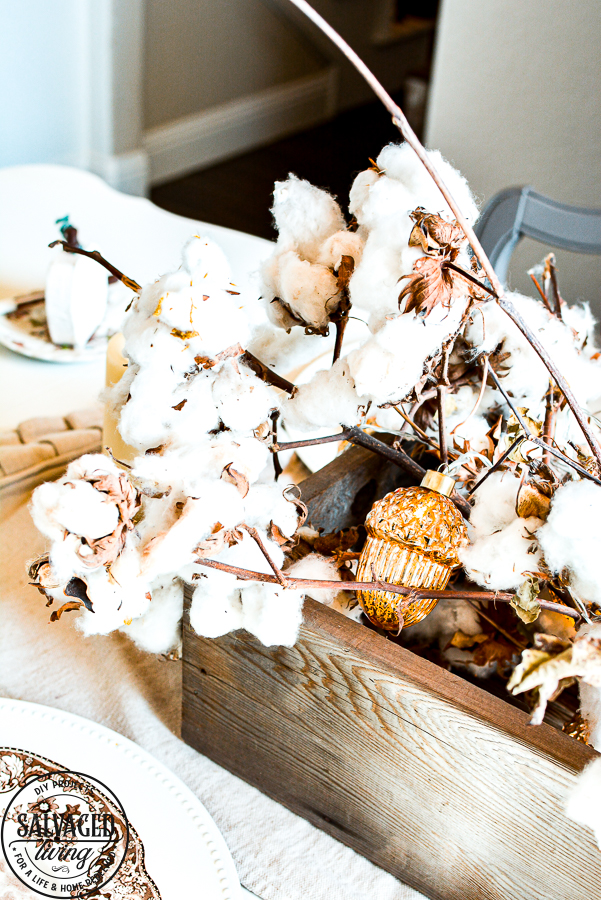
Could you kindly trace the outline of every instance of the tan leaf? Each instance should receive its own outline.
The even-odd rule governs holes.
[[[194,357],[194,362],[202,369],[208,369],[212,368],[217,364],[217,360],[207,356],[198,355]]]
[[[235,485],[243,498],[246,497],[249,491],[249,482],[245,475],[239,472],[233,468],[233,463],[229,463],[224,468],[220,477],[227,482]]]
[[[288,547],[293,546],[294,542],[291,538],[287,537],[275,523],[271,520],[269,528],[269,533],[272,540],[282,547]]]
[[[534,516],[543,520],[547,518],[550,508],[551,502],[550,498],[541,493],[536,486],[525,481],[519,488],[516,500],[516,511],[518,516],[522,518],[528,518]]]
[[[445,307],[450,307],[453,294],[454,280],[450,270],[444,268],[444,260],[427,257],[421,257],[414,263],[412,275],[402,276],[402,279],[410,279],[399,295],[399,307],[406,298],[405,313],[415,310],[417,314],[426,317],[437,305],[441,304]]]
[[[198,332],[193,330],[185,331],[179,329],[173,328],[171,331],[171,335],[179,338],[182,340],[189,340],[194,337],[198,336]]]
[[[540,586],[538,581],[531,578],[527,578],[511,600],[510,604],[516,612],[519,618],[526,624],[530,624],[538,618],[541,609],[538,597],[540,590]]]
[[[294,504],[297,510],[299,517],[299,522],[298,526],[299,528],[303,526],[308,517],[308,507],[300,498],[300,496],[295,496],[291,493],[295,490],[300,491],[297,485],[289,484],[291,485],[286,486],[282,492],[284,499]]]
[[[342,255],[337,274],[337,288],[339,293],[348,292],[348,288],[350,280],[354,271],[355,263],[353,257],[346,255]]]
[[[355,526],[350,528],[338,531],[338,532],[321,535],[314,541],[314,551],[325,556],[335,555],[350,550],[358,540],[359,532]]]
[[[547,703],[577,678],[597,687],[601,686],[601,639],[586,634],[575,640],[574,644],[567,649],[555,655],[536,648],[524,650],[520,664],[516,667],[508,683],[508,688],[514,695],[535,689],[539,690],[537,704],[531,719],[531,724],[540,724],[543,720]]]
[[[473,635],[465,634],[462,630],[457,630],[451,639],[448,646],[452,646],[461,649],[467,649],[472,647],[475,645],[483,643],[489,639],[490,635],[485,633]]]
[[[415,224],[409,239],[409,246],[419,246],[430,255],[444,255],[454,259],[462,246],[466,243],[467,239],[461,228],[456,221],[449,223],[440,216],[435,214],[429,213],[424,209],[420,207],[409,214]]]
[[[50,621],[54,622],[59,620],[64,612],[76,610],[82,607],[83,603],[79,601],[75,600],[71,600],[66,602],[59,608],[51,613],[50,617]]]

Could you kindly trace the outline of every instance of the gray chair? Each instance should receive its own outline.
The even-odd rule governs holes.
[[[530,186],[505,189],[499,193],[487,204],[476,225],[475,231],[501,282],[505,286],[510,258],[520,239],[526,236],[553,248],[559,248],[583,254],[601,254],[601,210],[581,208],[565,205],[549,199],[537,193]]]

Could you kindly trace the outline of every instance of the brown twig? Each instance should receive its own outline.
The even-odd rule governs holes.
[[[289,0],[299,9],[338,47],[366,81],[391,115],[393,122],[428,172],[439,189],[467,238],[490,283],[492,291],[472,276],[469,280],[473,280],[495,298],[501,308],[514,322],[544,363],[571,409],[601,470],[601,449],[586,417],[567,382],[536,335],[532,331],[512,303],[505,295],[500,281],[472,227],[446,186],[402,111],[364,62],[342,37],[311,6],[306,0]]]
[[[335,324],[336,330],[336,336],[332,364],[333,364],[340,358],[345,330],[348,323],[351,306],[349,294],[349,282],[354,270],[355,264],[353,257],[343,254],[337,274],[337,284],[340,294],[340,298],[337,311],[332,318]]]
[[[464,599],[475,601],[494,601],[508,603],[514,598],[514,593],[495,591],[441,590],[424,589],[420,590],[382,581],[359,582],[292,578],[282,573],[286,588],[297,589],[309,588],[318,589],[329,589],[336,588],[347,591],[380,590],[411,597],[413,599],[431,598],[441,600]],[[223,563],[209,559],[197,559],[196,564],[236,575],[239,580],[282,584],[276,576]],[[580,613],[558,603],[540,600],[540,607],[560,613],[579,621],[581,617]],[[195,573],[192,578],[197,581],[201,576]]]
[[[496,385],[504,397],[508,405],[512,411],[521,427],[527,436],[527,440],[532,442],[556,457],[572,468],[584,477],[601,486],[601,480],[590,473],[585,469],[564,454],[536,436],[531,434],[523,418],[514,404],[502,386],[495,372],[491,367],[489,371]]]
[[[345,430],[341,432],[331,435],[310,439],[280,443],[274,442],[271,447],[273,453],[287,450],[291,450],[333,442],[338,442],[348,440],[348,434]]]
[[[488,469],[484,475],[472,488],[468,493],[469,498],[487,479],[494,471],[498,470],[511,454],[526,438],[522,436],[515,440],[497,461]]]
[[[547,296],[540,285],[534,274],[530,272],[530,276],[536,287],[545,305],[549,312],[553,314],[553,311],[551,307]]]
[[[243,524],[240,526],[246,530],[257,544],[269,565],[274,573],[275,578],[284,588],[288,585],[285,577],[282,572],[270,556],[258,532],[254,527]]]
[[[405,420],[422,440],[432,447],[438,452],[440,452],[440,446],[433,440],[400,408],[398,404],[391,404],[392,408]]]
[[[249,368],[263,381],[292,395],[296,392],[296,386],[272,370],[247,350],[239,356],[239,361],[243,363]]]
[[[553,441],[555,420],[554,386],[551,380],[546,398],[546,402],[545,415],[543,427],[543,437],[546,444],[550,444]],[[545,464],[549,465],[551,456],[548,445],[546,446],[542,457]]]
[[[277,445],[277,440],[278,420],[280,416],[280,409],[275,408],[270,411],[270,418],[272,425],[272,445]],[[279,460],[277,451],[273,451],[273,458],[275,481],[276,481],[282,473],[283,469]]]
[[[555,257],[553,253],[550,253],[547,257],[545,261],[548,268],[551,282],[555,305],[555,312],[558,318],[563,321],[561,306],[564,301],[561,297],[558,285],[555,261]]]
[[[70,245],[67,241],[56,240],[48,245],[52,248],[58,245],[62,245],[64,251],[85,256],[97,262],[105,268],[126,286],[136,293],[140,292],[142,288],[138,283],[126,276],[119,270],[105,259],[98,251],[87,251],[79,247]]]
[[[501,634],[518,648],[522,652],[527,646],[527,644],[520,642],[494,620],[483,611],[480,607],[475,605],[469,598],[466,598],[476,611],[478,615],[490,624]]]

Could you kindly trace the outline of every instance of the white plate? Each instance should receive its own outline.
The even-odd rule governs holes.
[[[42,298],[37,301],[26,304],[17,310],[17,304],[23,301],[23,297],[0,301],[0,343],[13,351],[30,358],[57,363],[74,363],[91,362],[106,354],[108,337],[104,335],[93,339],[80,349],[59,346],[51,341],[47,331],[43,297],[43,293],[39,292],[32,296]]]
[[[205,808],[191,791],[166,768],[134,743],[109,729],[78,716],[35,704],[0,698],[0,763],[7,753],[1,748],[13,748],[56,763],[58,768],[85,774],[103,783],[120,801],[131,827],[131,833],[143,846],[142,858],[152,889],[139,895],[165,900],[239,900],[242,895],[234,864],[223,838]],[[5,896],[13,896],[8,890],[13,887],[15,897],[37,897],[31,888],[21,888],[22,894],[16,889],[14,876],[10,873],[1,855],[0,886],[4,883]],[[3,814],[15,791],[0,794],[0,813]],[[104,890],[112,897],[110,881]],[[137,892],[130,897],[138,899]]]

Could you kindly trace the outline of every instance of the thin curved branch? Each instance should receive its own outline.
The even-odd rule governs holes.
[[[501,283],[470,223],[464,215],[431,161],[425,149],[414,132],[401,109],[358,55],[347,43],[306,0],[289,0],[300,10],[338,47],[366,81],[391,115],[393,123],[416,154],[436,184],[466,236],[490,283],[492,290],[487,289],[496,299],[500,306],[524,335],[550,372],[578,422],[601,472],[601,448],[584,413],[565,379],[541,343],[506,296]]]
[[[56,240],[49,244],[49,249],[58,245],[62,245],[64,252],[72,253],[84,256],[91,259],[100,264],[127,287],[136,293],[140,292],[142,288],[138,283],[126,276],[119,270],[105,259],[98,251],[86,251],[80,247],[71,245],[66,241]]]

